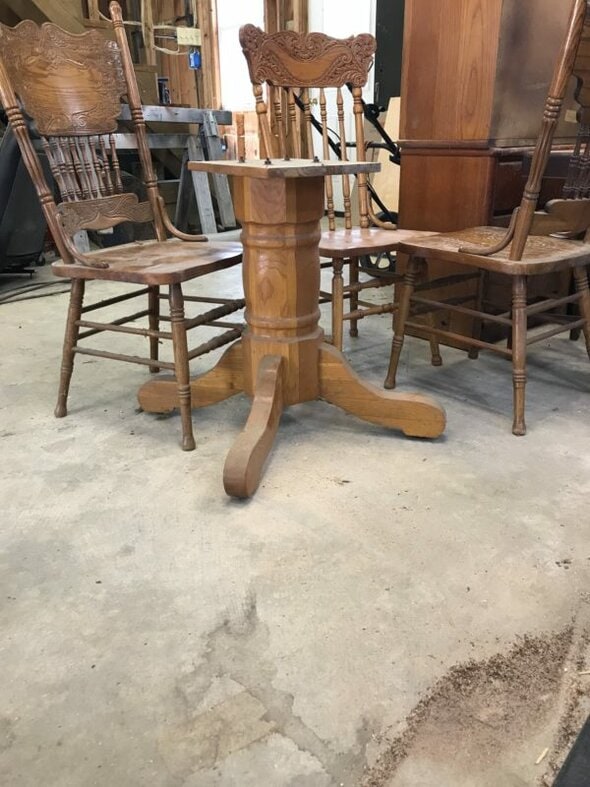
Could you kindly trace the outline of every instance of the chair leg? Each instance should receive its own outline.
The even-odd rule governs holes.
[[[54,413],[57,418],[65,417],[67,413],[67,400],[74,362],[75,348],[79,332],[79,327],[76,322],[80,320],[84,295],[85,283],[83,279],[73,279],[71,286],[70,299],[65,331],[57,402]]]
[[[332,343],[338,350],[342,351],[343,337],[343,315],[344,307],[343,284],[342,269],[343,271],[343,259],[334,258],[332,262],[333,268],[332,291]]]
[[[577,291],[577,287],[575,275],[575,268],[570,271],[570,278],[568,290],[568,295],[572,295]],[[575,315],[579,316],[581,312],[577,303],[574,302],[567,305],[566,314],[573,316]],[[570,330],[569,337],[571,341],[576,341],[579,339],[581,332],[581,328],[578,328]]]
[[[480,271],[477,288],[476,303],[475,309],[481,313],[483,306],[483,301],[484,291],[487,279],[486,272],[484,271]],[[481,340],[483,321],[480,319],[475,319],[473,325],[473,337],[476,339]],[[471,347],[468,352],[469,359],[477,359],[479,355],[479,347]]]
[[[410,257],[407,264],[407,268],[398,307],[395,313],[395,321],[394,334],[392,342],[390,361],[386,379],[384,383],[384,387],[390,389],[394,388],[396,384],[396,374],[400,356],[404,341],[405,331],[405,325],[409,315],[411,297],[414,290],[420,263],[415,258]]]
[[[440,352],[439,342],[437,336],[430,333],[429,340],[431,355],[431,365],[437,367],[442,366],[443,362]],[[434,312],[429,312],[427,315],[427,320],[429,327],[434,328],[436,327],[436,321]]]
[[[357,284],[359,280],[359,261],[357,257],[351,257],[349,265],[349,284],[352,285]],[[351,312],[357,310],[358,306],[358,292],[350,292],[349,304]],[[350,324],[349,333],[351,337],[358,337],[358,321],[355,319],[351,319]]]
[[[192,423],[190,378],[188,354],[187,335],[184,311],[184,301],[181,284],[170,284],[170,312],[173,346],[175,369],[182,426],[182,449],[186,451],[194,450],[195,446]]]
[[[576,288],[580,295],[579,308],[580,313],[585,322],[582,329],[585,340],[586,348],[590,359],[590,292],[586,267],[574,268],[574,277]]]
[[[521,436],[526,434],[525,415],[526,358],[527,322],[526,306],[527,302],[527,281],[525,276],[515,276],[513,280],[512,293],[512,354],[513,376],[514,417],[512,431],[514,435]]]
[[[150,331],[159,331],[160,303],[160,288],[157,286],[150,286],[148,296],[148,306],[149,314],[148,318]],[[157,336],[150,336],[149,340],[150,350],[150,359],[157,361],[159,356],[159,340]],[[149,366],[151,373],[158,373],[160,369],[158,365]]]

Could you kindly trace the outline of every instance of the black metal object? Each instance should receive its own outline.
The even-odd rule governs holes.
[[[37,264],[43,249],[46,230],[46,223],[32,182],[21,157],[20,151],[10,125],[8,125],[0,143],[0,272],[27,272],[28,266]]]
[[[590,783],[590,716],[584,725],[572,747],[552,787],[589,787]]]
[[[387,149],[390,153],[390,161],[399,166],[401,162],[400,148],[390,137],[378,119],[381,112],[385,111],[385,107],[379,106],[376,104],[368,104],[362,101],[364,117],[373,125],[383,139],[383,143],[368,143],[368,147],[377,147]]]
[[[400,96],[401,90],[402,55],[405,0],[376,0],[376,18],[375,35],[377,42],[377,48],[375,58],[374,83],[374,99],[376,104],[387,106],[390,98]]]

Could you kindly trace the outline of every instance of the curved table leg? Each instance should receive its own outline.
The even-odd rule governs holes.
[[[224,400],[243,391],[243,385],[242,362],[243,350],[241,341],[237,341],[226,350],[216,365],[210,371],[190,380],[192,409],[208,406]],[[141,407],[145,412],[158,413],[169,412],[179,407],[176,379],[171,376],[162,376],[146,382],[138,391],[138,400]]]
[[[339,352],[332,346],[324,344],[320,347],[320,398],[321,398],[364,420],[393,429],[398,429],[408,436],[433,438],[441,435],[444,430],[446,422],[445,410],[432,398],[419,394],[385,392],[375,386],[365,383],[359,378]]]
[[[282,369],[285,361],[282,356],[265,356],[259,364],[252,407],[244,429],[230,450],[225,463],[223,477],[226,494],[240,498],[250,497],[256,490],[260,482],[264,465],[274,441],[283,407],[282,384]]]

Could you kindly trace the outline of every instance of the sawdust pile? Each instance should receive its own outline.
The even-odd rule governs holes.
[[[538,637],[524,636],[507,653],[495,655],[483,662],[470,661],[453,667],[437,682],[407,717],[404,731],[388,743],[387,749],[363,780],[362,787],[385,787],[407,757],[427,757],[430,761],[471,763],[483,772],[493,770],[500,753],[510,747],[516,750],[541,723],[555,719],[555,713],[564,714],[545,766],[554,773],[563,748],[571,744],[578,728],[576,716],[579,689],[574,689],[570,696],[564,697],[562,683],[568,668],[574,634],[573,627],[569,627],[557,634]]]

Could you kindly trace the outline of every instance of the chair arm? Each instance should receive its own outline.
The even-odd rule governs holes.
[[[160,215],[163,223],[167,231],[172,235],[180,240],[192,242],[208,242],[208,237],[204,235],[195,235],[182,232],[176,228],[170,219],[166,209],[164,199],[160,196],[158,196],[158,203],[160,211]]]
[[[372,224],[380,228],[388,230],[397,230],[397,224],[388,221],[384,221],[378,218],[369,204],[369,217]]]
[[[93,257],[83,253],[78,250],[70,237],[64,233],[63,238],[66,247],[68,251],[74,259],[77,262],[86,267],[98,269],[105,269],[109,268],[109,264],[105,262],[93,259]]]
[[[518,207],[514,209],[508,228],[505,235],[501,241],[492,246],[463,246],[458,249],[459,253],[471,254],[481,256],[489,256],[503,250],[512,240],[514,236],[516,221],[519,211]]]

